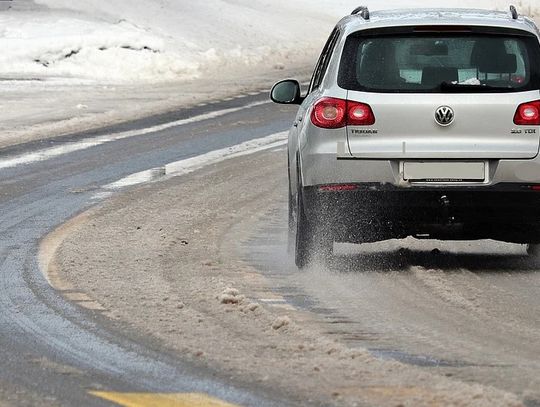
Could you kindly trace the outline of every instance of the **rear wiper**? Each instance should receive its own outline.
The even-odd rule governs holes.
[[[496,92],[502,92],[512,90],[513,88],[509,86],[507,87],[497,87],[483,84],[479,85],[464,84],[456,83],[443,82],[440,86],[441,91],[450,93],[454,92],[459,93],[463,92],[468,93]]]

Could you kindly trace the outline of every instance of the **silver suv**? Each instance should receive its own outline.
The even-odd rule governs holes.
[[[289,137],[289,222],[291,240],[294,244],[296,265],[302,267],[315,258],[325,259],[331,256],[334,242],[361,243],[408,237],[454,240],[489,239],[528,244],[530,253],[538,252],[540,237],[540,33],[532,20],[519,15],[512,5],[509,13],[474,10],[444,9],[384,11],[370,14],[368,8],[360,7],[340,21],[330,36],[317,64],[306,96],[301,96],[300,84],[294,80],[279,81],[271,91],[273,102],[301,105]]]

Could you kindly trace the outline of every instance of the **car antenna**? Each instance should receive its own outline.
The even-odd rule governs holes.
[[[369,21],[370,19],[370,12],[367,6],[361,6],[359,7],[358,7],[352,11],[351,15],[356,15],[360,14],[360,15],[364,20]]]
[[[510,10],[512,17],[513,20],[517,20],[519,16],[516,7],[514,5],[510,5]]]

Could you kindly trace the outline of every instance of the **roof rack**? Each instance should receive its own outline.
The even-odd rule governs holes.
[[[357,15],[359,14],[364,20],[369,21],[370,19],[370,12],[367,6],[361,6],[359,7],[358,7],[352,11],[351,15]]]
[[[513,20],[517,20],[519,16],[518,12],[515,6],[514,5],[510,5],[510,12]]]

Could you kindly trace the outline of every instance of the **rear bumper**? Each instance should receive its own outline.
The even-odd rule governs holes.
[[[495,186],[479,188],[454,188],[450,189],[418,188],[404,189],[390,185],[372,184],[358,184],[356,190],[343,192],[321,192],[318,187],[308,187],[303,190],[304,206],[307,217],[324,224],[326,230],[331,230],[336,241],[353,242],[375,241],[412,236],[441,239],[482,239],[487,238],[518,243],[540,243],[540,192],[531,191],[529,184],[499,184]]]
[[[344,183],[386,184],[403,187],[400,163],[404,160],[377,160],[346,158],[337,158],[335,152],[327,152],[323,153],[306,150],[302,152],[300,165],[302,176],[302,184],[307,187],[327,184]],[[528,160],[475,160],[486,162],[489,169],[485,182],[476,184],[476,187],[494,186],[502,183],[528,184],[540,184],[540,158]],[[460,160],[464,161],[476,161],[474,160]]]

